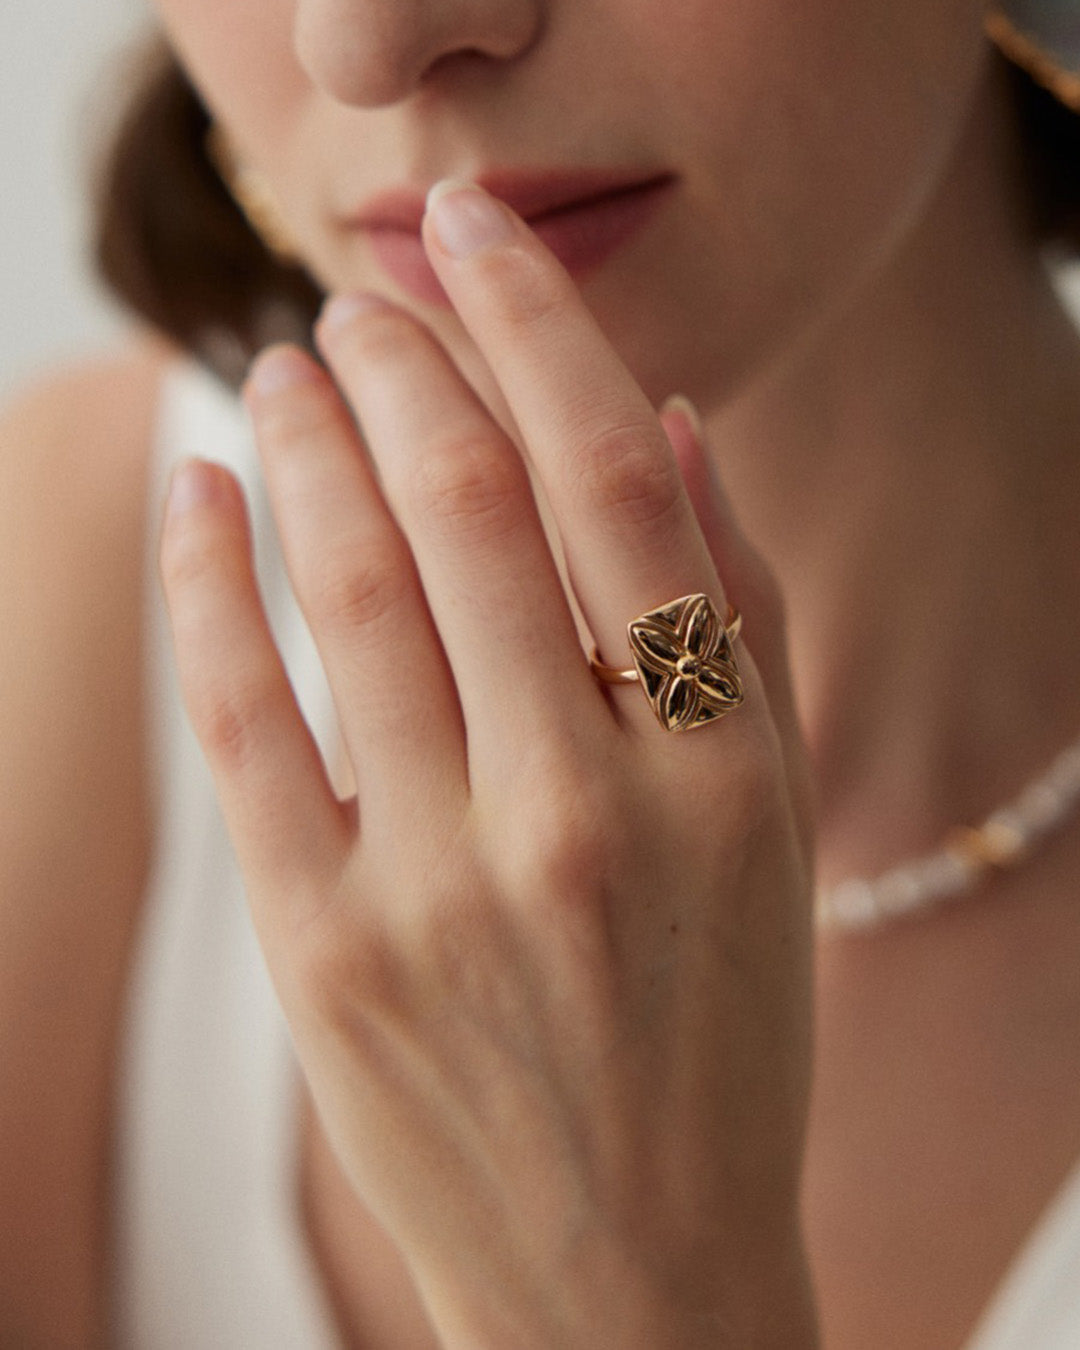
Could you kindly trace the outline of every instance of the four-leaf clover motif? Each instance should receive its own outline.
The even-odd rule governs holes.
[[[744,695],[729,635],[712,601],[701,593],[680,598],[633,620],[628,626],[629,640],[635,665],[650,702],[662,726],[671,731],[688,729],[711,721],[739,706]]]

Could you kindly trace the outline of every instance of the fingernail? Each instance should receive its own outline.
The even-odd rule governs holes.
[[[692,401],[686,396],[680,393],[675,393],[667,398],[660,409],[660,417],[672,413],[681,414],[686,420],[693,435],[699,445],[704,443],[704,431],[701,416]]]
[[[379,312],[384,312],[392,308],[389,302],[382,297],[369,292],[359,292],[333,295],[324,304],[317,325],[321,333],[332,336],[346,328],[356,319],[363,315]]]
[[[190,459],[180,463],[174,471],[170,480],[166,503],[166,513],[169,518],[177,518],[197,507],[213,501],[219,494],[217,471],[210,463],[196,459]]]
[[[244,392],[253,394],[258,397],[265,397],[306,382],[310,382],[318,378],[317,366],[294,346],[279,345],[262,352],[255,360],[244,382]]]
[[[442,250],[454,259],[463,260],[512,236],[515,228],[513,218],[502,205],[476,185],[462,180],[448,179],[437,182],[428,194],[426,214],[431,220],[435,235]]]

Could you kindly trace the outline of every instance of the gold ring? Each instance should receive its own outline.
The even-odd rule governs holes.
[[[595,676],[605,684],[620,685],[640,682],[661,725],[669,731],[685,730],[715,720],[739,706],[745,697],[732,646],[741,628],[741,616],[731,605],[723,622],[712,600],[702,593],[679,598],[630,621],[627,631],[634,667],[622,670],[603,664],[594,648],[589,664]]]

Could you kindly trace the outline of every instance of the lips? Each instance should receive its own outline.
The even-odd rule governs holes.
[[[478,175],[478,183],[521,215],[573,276],[579,279],[596,269],[643,228],[669,193],[675,179],[670,175],[631,176],[591,171],[574,173],[523,174],[500,172]],[[446,306],[449,302],[425,254],[419,234],[424,211],[424,195],[414,191],[402,190],[383,194],[369,202],[348,224],[369,238],[375,257],[384,271],[408,293],[424,303]]]

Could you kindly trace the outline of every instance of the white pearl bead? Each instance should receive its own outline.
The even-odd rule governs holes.
[[[928,892],[943,898],[963,892],[970,886],[977,871],[969,861],[948,850],[944,850],[927,858],[922,866],[923,882]]]
[[[898,916],[919,907],[930,895],[920,883],[918,876],[910,866],[901,866],[883,875],[873,886],[879,909],[883,916]]]
[[[999,833],[1010,833],[1016,836],[1018,841],[1027,841],[1031,832],[1026,822],[1015,807],[1003,807],[993,813],[985,822],[983,828],[987,830]]]
[[[1021,795],[1017,804],[1018,813],[1039,833],[1052,828],[1063,819],[1067,803],[1061,794],[1048,783],[1042,782],[1030,785]]]
[[[856,878],[842,882],[819,896],[818,905],[819,922],[823,921],[825,925],[853,929],[871,926],[879,918],[873,890],[869,882]]]
[[[968,891],[986,874],[988,860],[998,867],[1014,865],[1026,857],[1034,840],[1061,826],[1072,815],[1080,801],[1080,740],[1062,751],[1043,775],[1025,787],[1016,800],[995,810],[973,834],[977,848],[966,847],[962,841],[896,867],[875,879],[851,878],[816,896],[815,915],[819,928],[839,930],[860,930]]]

